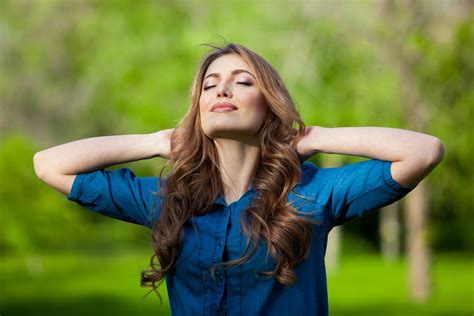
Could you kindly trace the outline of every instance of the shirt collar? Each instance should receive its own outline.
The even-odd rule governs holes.
[[[255,193],[255,190],[252,184],[248,187],[250,188],[240,197],[240,199],[235,201],[231,203],[231,205],[240,201]],[[217,199],[215,203],[218,204],[225,205],[223,206],[228,206],[227,202],[225,201],[225,197],[223,193],[221,193]]]

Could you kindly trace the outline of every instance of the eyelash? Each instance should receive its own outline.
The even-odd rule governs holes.
[[[247,86],[251,86],[252,85],[251,83],[243,82],[237,82],[237,84],[242,84]],[[213,87],[215,87],[215,85],[210,85],[212,86],[208,86],[203,89],[203,90],[207,90]]]

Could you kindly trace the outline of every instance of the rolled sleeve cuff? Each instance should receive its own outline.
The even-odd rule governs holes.
[[[414,189],[417,185],[407,186],[409,185],[403,185],[394,180],[391,174],[391,166],[392,162],[390,161],[384,161],[382,167],[383,177],[386,184],[393,189],[397,191],[410,191]]]
[[[67,199],[71,201],[78,201],[82,193],[82,188],[83,188],[82,184],[86,175],[84,174],[77,174],[75,178],[72,186],[71,191],[67,196]]]

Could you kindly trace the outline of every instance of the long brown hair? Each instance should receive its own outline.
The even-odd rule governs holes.
[[[167,272],[172,269],[180,252],[183,239],[183,226],[188,219],[195,215],[203,215],[210,211],[215,201],[224,190],[217,150],[212,140],[202,130],[199,109],[199,103],[204,75],[212,62],[219,57],[228,54],[235,54],[241,57],[249,66],[256,76],[257,85],[263,94],[269,109],[269,113],[259,132],[260,136],[261,156],[260,165],[252,183],[257,193],[255,198],[247,209],[241,213],[240,219],[243,231],[247,237],[247,243],[240,258],[218,264],[226,268],[245,263],[255,251],[259,240],[266,240],[269,254],[275,259],[276,267],[273,271],[259,272],[266,277],[275,276],[276,280],[286,286],[292,286],[297,280],[296,273],[291,269],[309,255],[313,225],[319,221],[298,215],[299,211],[288,202],[288,194],[294,189],[301,179],[301,161],[296,151],[296,144],[303,134],[305,126],[299,115],[295,105],[276,70],[260,55],[241,45],[229,43],[223,48],[210,44],[202,44],[213,48],[202,60],[194,81],[191,93],[191,106],[171,136],[171,149],[169,157],[160,172],[160,194],[163,198],[159,219],[153,224],[152,243],[154,253],[150,260],[150,270],[141,271],[141,287],[152,287],[161,300],[161,296],[156,290],[163,281]],[[163,182],[162,172],[168,166],[172,166],[172,172],[165,178],[166,186]],[[253,246],[250,252],[244,255],[248,250],[251,241]],[[153,263],[156,257],[160,264]],[[298,129],[293,128],[294,123],[298,125]]]

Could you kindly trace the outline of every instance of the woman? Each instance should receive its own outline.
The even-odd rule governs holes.
[[[332,228],[399,200],[408,193],[439,164],[444,154],[444,146],[437,137],[402,129],[375,127],[352,127],[326,128],[318,126],[305,127],[286,88],[275,69],[259,55],[241,45],[229,44],[223,48],[216,47],[204,57],[193,84],[191,106],[177,128],[144,135],[128,135],[97,137],[72,142],[41,151],[34,156],[35,171],[42,180],[85,207],[105,215],[152,228],[153,254],[149,269],[142,272],[142,286],[150,286],[155,290],[165,277],[172,313],[179,315],[328,315],[328,303],[324,259],[328,234]],[[111,171],[103,170],[106,166],[159,156],[167,159],[159,177],[137,177],[127,168]],[[370,159],[336,168],[320,168],[305,160],[318,152],[362,156]],[[168,164],[173,170],[165,177],[161,175]]]

